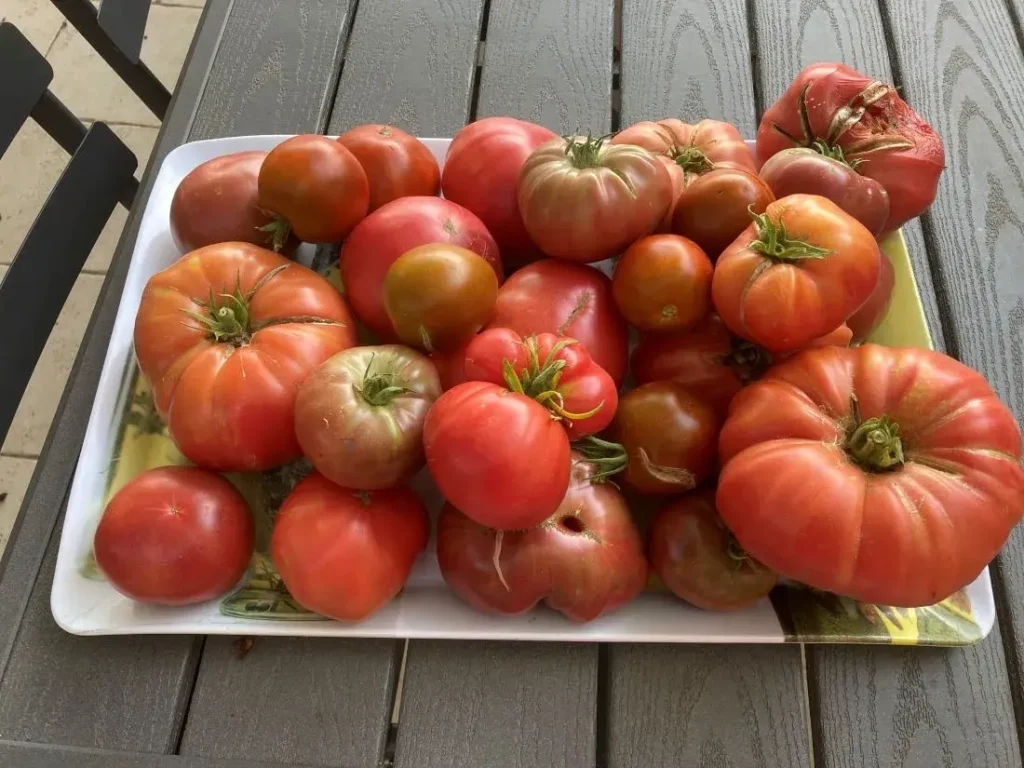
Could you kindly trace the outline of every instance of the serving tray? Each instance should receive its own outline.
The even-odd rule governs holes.
[[[309,469],[304,461],[265,473],[228,475],[248,499],[257,522],[257,551],[248,574],[229,597],[190,607],[168,608],[142,605],[121,596],[100,576],[92,556],[92,537],[106,501],[138,473],[162,465],[187,463],[167,435],[145,380],[139,374],[132,347],[133,323],[146,280],[181,256],[170,235],[168,210],[179,181],[196,166],[214,157],[245,150],[267,150],[289,137],[268,135],[225,138],[181,145],[164,158],[144,212],[68,502],[51,595],[51,610],[59,626],[73,634],[213,634],[630,642],[771,643],[787,642],[964,645],[981,640],[992,628],[995,611],[988,570],[966,588],[938,605],[910,610],[871,605],[789,584],[776,587],[771,596],[745,611],[730,613],[705,612],[687,605],[654,583],[635,601],[610,615],[581,626],[542,606],[520,617],[492,617],[472,610],[447,590],[437,566],[432,540],[418,560],[402,594],[369,619],[355,624],[328,620],[301,609],[284,590],[265,552],[274,512],[295,482]],[[898,231],[881,245],[895,267],[896,282],[891,310],[871,340],[890,346],[932,346],[903,237]],[[442,500],[424,469],[412,483],[436,516]],[[450,139],[422,139],[441,164]],[[298,259],[312,264],[314,249],[304,244]],[[320,270],[339,285],[335,264]],[[596,265],[608,272],[610,262]]]

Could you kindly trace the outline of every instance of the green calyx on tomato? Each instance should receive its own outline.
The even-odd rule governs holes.
[[[701,149],[691,146],[680,150],[674,155],[673,160],[682,168],[685,173],[699,175],[713,170],[715,167],[714,163],[709,159]]]
[[[841,146],[837,145],[829,145],[827,142],[817,139],[812,142],[810,148],[827,158],[837,161],[855,170],[865,161],[860,158],[849,162],[845,157],[844,152]]]
[[[592,468],[588,475],[588,482],[593,483],[608,482],[610,477],[623,471],[628,463],[628,454],[622,444],[600,439],[593,435],[589,435],[572,444],[573,450],[580,454]]]
[[[259,231],[270,233],[272,250],[280,253],[284,246],[287,242],[291,233],[291,225],[289,221],[282,217],[276,217],[273,221],[259,228]]]
[[[360,385],[352,385],[356,392],[370,405],[376,407],[386,407],[397,397],[410,393],[412,390],[404,386],[404,381],[395,369],[394,359],[393,358],[384,370],[374,370],[374,357],[371,357]]]
[[[249,305],[256,292],[271,279],[281,272],[288,265],[283,265],[270,271],[246,294],[242,293],[238,278],[234,292],[215,295],[211,287],[209,301],[205,303],[198,302],[204,312],[182,311],[201,325],[215,342],[231,343],[237,347],[249,343],[254,329],[251,326]]]
[[[571,421],[581,421],[597,414],[605,404],[603,400],[596,407],[582,414],[565,411],[563,397],[557,388],[566,364],[565,360],[555,358],[564,348],[579,343],[574,339],[563,339],[554,345],[545,357],[543,363],[539,360],[538,344],[535,336],[528,336],[523,342],[528,358],[528,366],[520,372],[516,372],[512,362],[506,358],[503,362],[502,369],[504,380],[511,391],[530,397],[553,412],[558,417]]]
[[[848,454],[862,467],[873,472],[883,472],[900,468],[904,462],[904,456],[902,442],[899,436],[899,426],[887,416],[883,416],[868,419],[856,425],[847,438],[845,448]]]
[[[804,241],[794,239],[790,237],[784,224],[773,222],[767,213],[757,215],[751,206],[749,212],[757,227],[758,238],[751,243],[749,247],[777,263],[797,263],[810,259],[825,259],[832,251]]]
[[[579,141],[575,136],[565,136],[566,146],[565,153],[574,167],[578,169],[594,168],[600,165],[598,161],[601,149],[604,143],[612,134],[596,137],[588,135],[584,141]]]

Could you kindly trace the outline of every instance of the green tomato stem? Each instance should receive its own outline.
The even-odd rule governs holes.
[[[621,444],[603,440],[592,434],[572,443],[572,449],[581,455],[594,468],[588,478],[591,483],[608,482],[608,478],[625,470],[628,464],[628,456],[625,449]]]
[[[797,264],[803,261],[813,259],[818,260],[823,259],[832,253],[829,249],[822,248],[807,242],[791,238],[787,232],[784,224],[773,222],[767,213],[758,214],[753,211],[753,206],[749,206],[749,213],[756,225],[759,237],[749,247],[777,263],[790,263]]]
[[[700,175],[705,173],[714,169],[714,165],[707,157],[704,152],[696,147],[687,147],[677,152],[673,159],[681,167],[685,173]]]
[[[898,469],[905,461],[902,442],[898,435],[899,429],[898,424],[885,415],[865,420],[854,428],[847,439],[845,448],[848,454],[860,465],[869,471],[880,472]]]

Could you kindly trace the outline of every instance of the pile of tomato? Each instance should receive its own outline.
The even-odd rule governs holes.
[[[392,126],[361,126],[336,139],[298,135],[271,150],[220,157],[198,167],[181,182],[171,208],[171,230],[184,255],[147,284],[135,324],[135,351],[170,435],[194,467],[161,468],[138,476],[110,501],[95,536],[96,561],[118,591],[139,600],[176,605],[206,600],[230,590],[247,569],[253,545],[253,519],[238,491],[218,473],[263,471],[306,457],[314,467],[276,512],[269,553],[289,593],[308,609],[345,621],[367,617],[398,594],[430,538],[431,518],[409,480],[425,466],[446,502],[436,519],[436,559],[451,591],[480,611],[517,615],[543,601],[575,621],[591,620],[634,599],[656,577],[676,595],[704,609],[739,609],[763,597],[782,578],[870,602],[908,606],[934,603],[970,583],[996,554],[1024,512],[1019,426],[979,374],[939,353],[861,343],[885,316],[895,277],[877,242],[930,205],[945,161],[939,136],[888,86],[837,63],[806,68],[763,118],[753,153],[733,125],[713,120],[640,122],[610,137],[560,136],[512,117],[479,119],[454,136],[442,169],[420,141]],[[289,258],[298,242],[340,243],[343,290]],[[639,514],[645,496],[660,501],[653,520]]]

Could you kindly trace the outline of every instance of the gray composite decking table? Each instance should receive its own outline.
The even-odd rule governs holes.
[[[647,117],[725,118],[753,137],[758,117],[802,66],[816,60],[840,60],[895,83],[945,138],[948,165],[931,212],[905,229],[935,343],[983,372],[1019,417],[1024,413],[1024,62],[1021,43],[1024,0],[217,0],[209,0],[184,71],[0,570],[0,765],[30,768],[215,768],[265,766],[427,767],[700,766],[704,767],[1021,766],[1020,730],[1024,720],[1024,532],[1018,531],[993,568],[999,622],[985,642],[960,650],[891,647],[595,645],[259,638],[244,656],[230,637],[77,638],[61,632],[49,614],[49,597],[65,496],[72,477],[142,209],[156,168],[169,150],[186,141],[241,134],[343,131],[364,122],[391,122],[419,136],[449,136],[473,118],[507,113],[558,129],[606,132]],[[403,654],[407,659],[397,725],[391,721]]]

